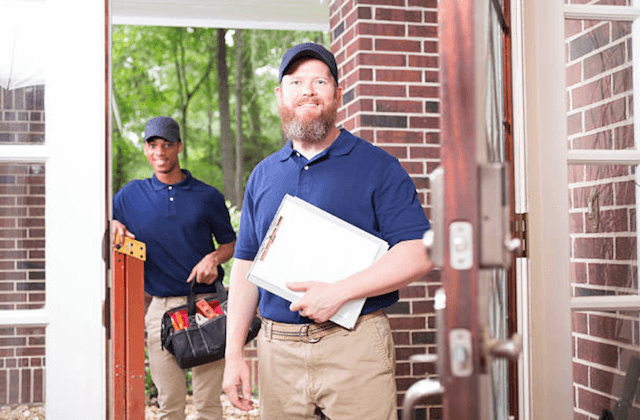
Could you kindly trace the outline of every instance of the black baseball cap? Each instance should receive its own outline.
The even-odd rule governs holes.
[[[323,46],[315,43],[303,43],[294,46],[285,53],[280,66],[279,77],[279,81],[282,82],[282,78],[286,74],[288,69],[293,62],[299,59],[308,57],[318,59],[324,62],[328,66],[333,77],[338,84],[338,71],[334,55]]]
[[[176,142],[180,141],[180,132],[178,123],[172,118],[164,116],[156,117],[148,121],[145,128],[145,136],[144,138],[145,142],[153,138],[158,137],[170,142]]]

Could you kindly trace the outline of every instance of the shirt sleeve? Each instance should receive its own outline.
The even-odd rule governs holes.
[[[212,232],[218,244],[225,244],[233,242],[236,238],[236,234],[231,223],[229,209],[227,208],[225,200],[221,193],[216,191],[212,208],[212,220],[211,224]]]
[[[413,181],[396,159],[392,164],[388,166],[382,178],[382,184],[375,194],[374,201],[376,216],[382,236],[388,243],[390,247],[402,241],[408,240],[421,239],[426,231],[431,227],[422,207]]]

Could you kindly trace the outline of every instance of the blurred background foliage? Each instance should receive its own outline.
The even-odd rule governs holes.
[[[281,147],[284,142],[280,127],[274,91],[278,83],[277,75],[281,57],[288,48],[300,42],[317,42],[329,47],[329,33],[318,32],[135,26],[115,25],[112,36],[113,103],[113,193],[117,191],[130,180],[151,177],[152,171],[142,151],[142,142],[145,124],[148,119],[161,115],[172,116],[180,125],[184,145],[181,157],[181,167],[190,170],[193,176],[217,188],[223,193],[234,213],[241,208],[244,186],[251,171],[258,162]]]

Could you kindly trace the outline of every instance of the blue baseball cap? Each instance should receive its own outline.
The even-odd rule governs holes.
[[[334,55],[323,46],[315,43],[303,43],[294,46],[285,53],[280,66],[279,76],[279,80],[281,83],[283,77],[292,63],[301,58],[314,58],[323,61],[329,68],[334,79],[338,84],[338,71]]]
[[[145,136],[144,138],[145,142],[153,138],[158,137],[170,142],[176,142],[180,141],[180,132],[178,123],[172,118],[164,116],[156,117],[148,121],[145,128]]]

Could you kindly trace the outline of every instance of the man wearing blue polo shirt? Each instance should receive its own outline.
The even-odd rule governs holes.
[[[178,124],[170,117],[157,117],[148,121],[145,130],[144,152],[154,171],[152,178],[130,181],[114,196],[112,229],[114,245],[123,243],[125,236],[144,242],[147,248],[144,287],[152,299],[145,316],[145,324],[151,376],[158,390],[159,420],[184,420],[186,400],[185,372],[178,365],[173,355],[161,348],[160,337],[161,318],[165,311],[184,304],[190,291],[190,282],[197,281],[193,291],[198,294],[215,293],[214,280],[222,281],[224,272],[220,265],[232,258],[236,238],[224,198],[218,190],[192,177],[188,170],[181,170],[178,156],[183,147]],[[224,367],[224,359],[192,368],[192,380],[194,404],[199,420],[222,420],[221,390]],[[212,237],[220,244],[216,250]]]
[[[280,84],[276,91],[282,128],[289,141],[281,150],[268,157],[255,168],[247,184],[230,286],[225,373],[223,387],[235,407],[251,410],[249,369],[242,357],[242,349],[248,328],[258,305],[263,324],[258,340],[261,418],[266,419],[313,419],[320,415],[333,420],[397,419],[394,348],[389,323],[383,309],[398,300],[398,289],[428,272],[433,267],[425,253],[421,239],[429,226],[412,181],[395,158],[364,140],[335,127],[337,112],[342,96],[334,56],[321,45],[306,43],[295,46],[285,53],[280,68]],[[293,304],[246,281],[246,275],[285,193],[296,196],[388,242],[390,250],[368,269],[335,283],[301,282],[287,284],[290,289],[306,293]],[[361,297],[367,298],[361,315],[353,331],[345,329],[327,320],[346,302]]]

